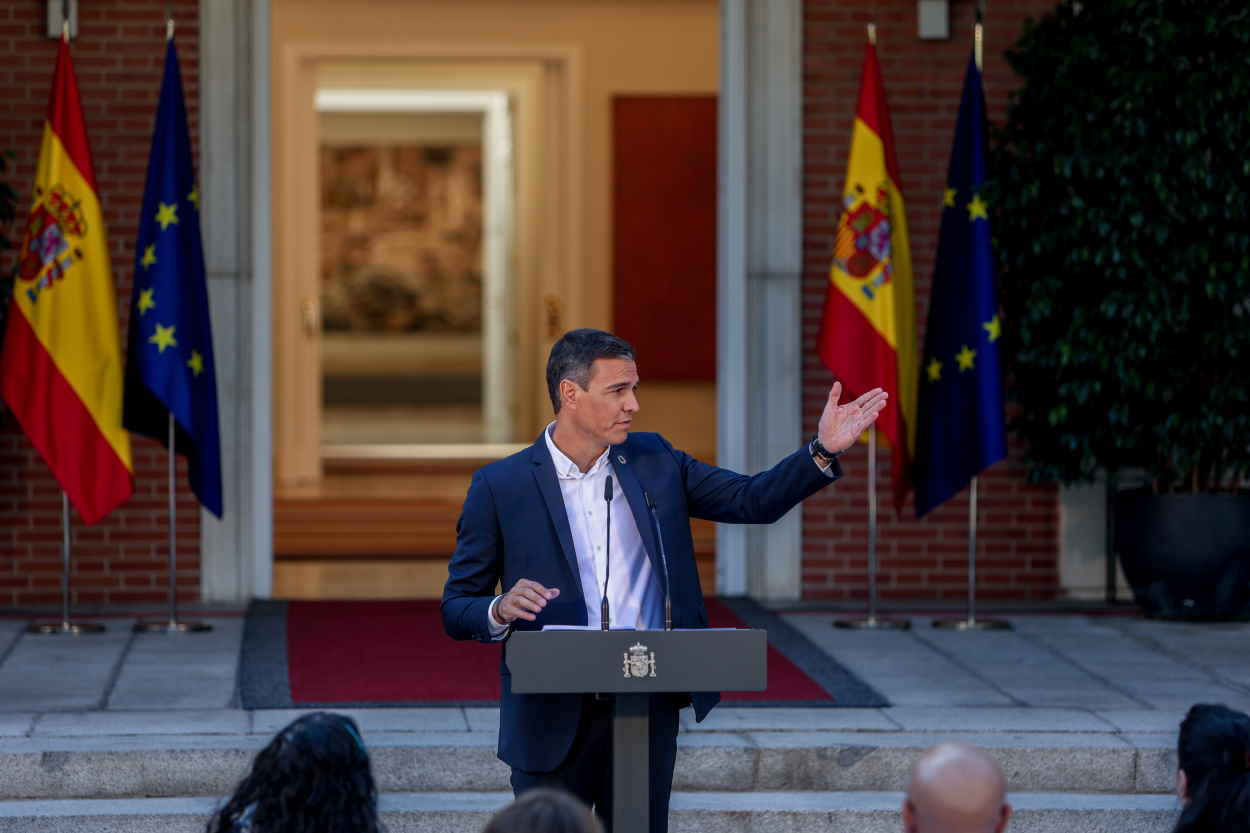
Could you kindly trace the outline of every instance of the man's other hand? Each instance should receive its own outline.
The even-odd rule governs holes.
[[[500,599],[495,609],[495,615],[501,625],[509,624],[518,619],[533,622],[546,605],[548,601],[557,597],[560,592],[558,588],[548,588],[530,579],[520,579]]]
[[[863,432],[874,423],[887,404],[888,395],[881,387],[871,390],[849,403],[839,404],[842,391],[841,383],[835,381],[818,424],[818,437],[822,445],[831,453],[838,453],[850,447]]]

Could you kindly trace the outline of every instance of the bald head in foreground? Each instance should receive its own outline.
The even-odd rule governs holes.
[[[999,765],[982,749],[960,743],[945,743],[927,750],[914,764],[902,812],[905,833],[1003,833],[1011,814],[1011,807],[1006,801],[1006,780]]]

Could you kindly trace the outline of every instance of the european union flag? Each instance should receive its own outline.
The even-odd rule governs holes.
[[[188,456],[191,487],[203,506],[220,518],[222,511],[219,424],[212,337],[199,218],[199,192],[194,173],[183,92],[175,44],[171,36],[168,42],[163,78],[138,233],[129,332],[123,423],[128,430],[167,443],[169,414],[175,419],[176,451]]]
[[[982,192],[987,178],[987,123],[980,68],[969,58],[948,174],[920,375],[915,468],[916,510],[919,518],[963,489],[975,476],[1006,455],[1005,414],[999,351],[1001,324],[998,313],[988,207]]]

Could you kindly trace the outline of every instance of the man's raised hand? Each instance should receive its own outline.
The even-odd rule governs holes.
[[[882,388],[874,388],[851,402],[844,404],[839,403],[842,392],[841,382],[834,382],[818,425],[818,440],[830,452],[837,453],[849,448],[866,429],[873,424],[886,406],[888,395]]]
[[[500,625],[510,624],[516,620],[534,621],[550,599],[556,598],[560,592],[558,588],[548,588],[530,579],[519,579],[500,599],[494,613]]]

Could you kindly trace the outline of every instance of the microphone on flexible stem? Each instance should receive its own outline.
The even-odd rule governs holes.
[[[672,604],[670,588],[670,573],[659,521],[655,503],[649,494],[644,491],[644,497],[650,512],[653,525],[656,533],[662,565],[664,569],[665,609],[665,630],[672,630]]]
[[[601,604],[601,628],[604,632],[610,629],[610,616],[608,596],[608,583],[610,575],[610,546],[611,524],[611,503],[613,496],[613,478],[609,475],[605,480],[604,497],[607,511],[605,542],[605,574],[604,589]]]

